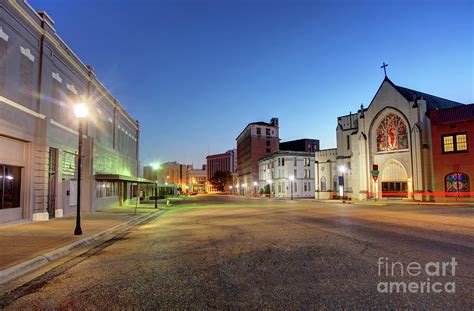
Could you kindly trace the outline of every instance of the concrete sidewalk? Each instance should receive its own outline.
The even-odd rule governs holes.
[[[81,225],[84,234],[80,236],[74,236],[75,220],[75,215],[62,218],[58,218],[43,222],[31,222],[0,226],[0,247],[1,251],[0,262],[0,283],[22,274],[39,266],[42,260],[43,264],[67,254],[73,250],[99,240],[106,235],[137,224],[152,216],[163,209],[154,209],[152,205],[141,205],[134,215],[134,206],[112,208],[90,214],[82,214]]]

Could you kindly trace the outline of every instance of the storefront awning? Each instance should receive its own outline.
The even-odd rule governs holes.
[[[98,181],[123,181],[137,183],[151,184],[155,184],[155,181],[137,177],[128,176],[116,174],[96,174],[94,178]]]

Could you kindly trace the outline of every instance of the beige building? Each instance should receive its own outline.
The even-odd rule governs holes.
[[[208,179],[207,181],[207,171],[204,167],[203,169],[190,169],[189,172],[189,179],[188,190],[192,192],[199,193],[205,193]]]
[[[76,212],[78,125],[73,112],[74,103],[85,102],[89,109],[83,139],[83,179],[81,195],[82,211],[92,211],[114,205],[126,203],[132,199],[132,186],[144,180],[137,178],[139,172],[138,151],[140,131],[138,122],[129,115],[118,101],[98,80],[93,68],[85,65],[56,33],[53,20],[44,12],[37,12],[25,1],[3,1],[0,13],[0,177],[0,224],[23,219],[44,220]]]

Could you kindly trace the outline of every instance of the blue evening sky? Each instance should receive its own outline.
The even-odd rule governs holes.
[[[280,117],[280,139],[320,138],[322,148],[334,147],[337,116],[354,111],[362,104],[368,105],[383,79],[382,62],[388,62],[388,75],[394,83],[464,103],[473,103],[474,43],[473,1],[300,1],[280,0],[240,1],[210,0],[196,1],[52,0],[29,0],[34,9],[45,9],[55,21],[56,30],[85,63],[93,65],[99,78],[141,124],[141,159],[144,166],[154,160],[169,161],[175,160],[201,166],[208,153],[220,153],[234,147],[236,137],[248,122],[269,121],[271,117]]]

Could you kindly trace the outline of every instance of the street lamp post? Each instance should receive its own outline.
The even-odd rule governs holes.
[[[294,176],[292,175],[290,176],[289,177],[291,192],[291,200],[293,200],[293,188]]]
[[[153,170],[157,171],[156,172],[155,184],[154,195],[154,208],[158,208],[158,203],[157,205],[158,197],[158,172],[160,168],[160,164],[158,163],[154,163],[156,164],[152,164]]]
[[[74,113],[78,121],[78,133],[79,137],[78,144],[78,164],[77,173],[78,177],[77,184],[77,207],[76,220],[76,224],[74,232],[75,235],[82,235],[81,222],[81,183],[82,161],[82,155],[83,133],[83,125],[84,121],[88,114],[88,107],[83,103],[79,103],[74,106]]]

